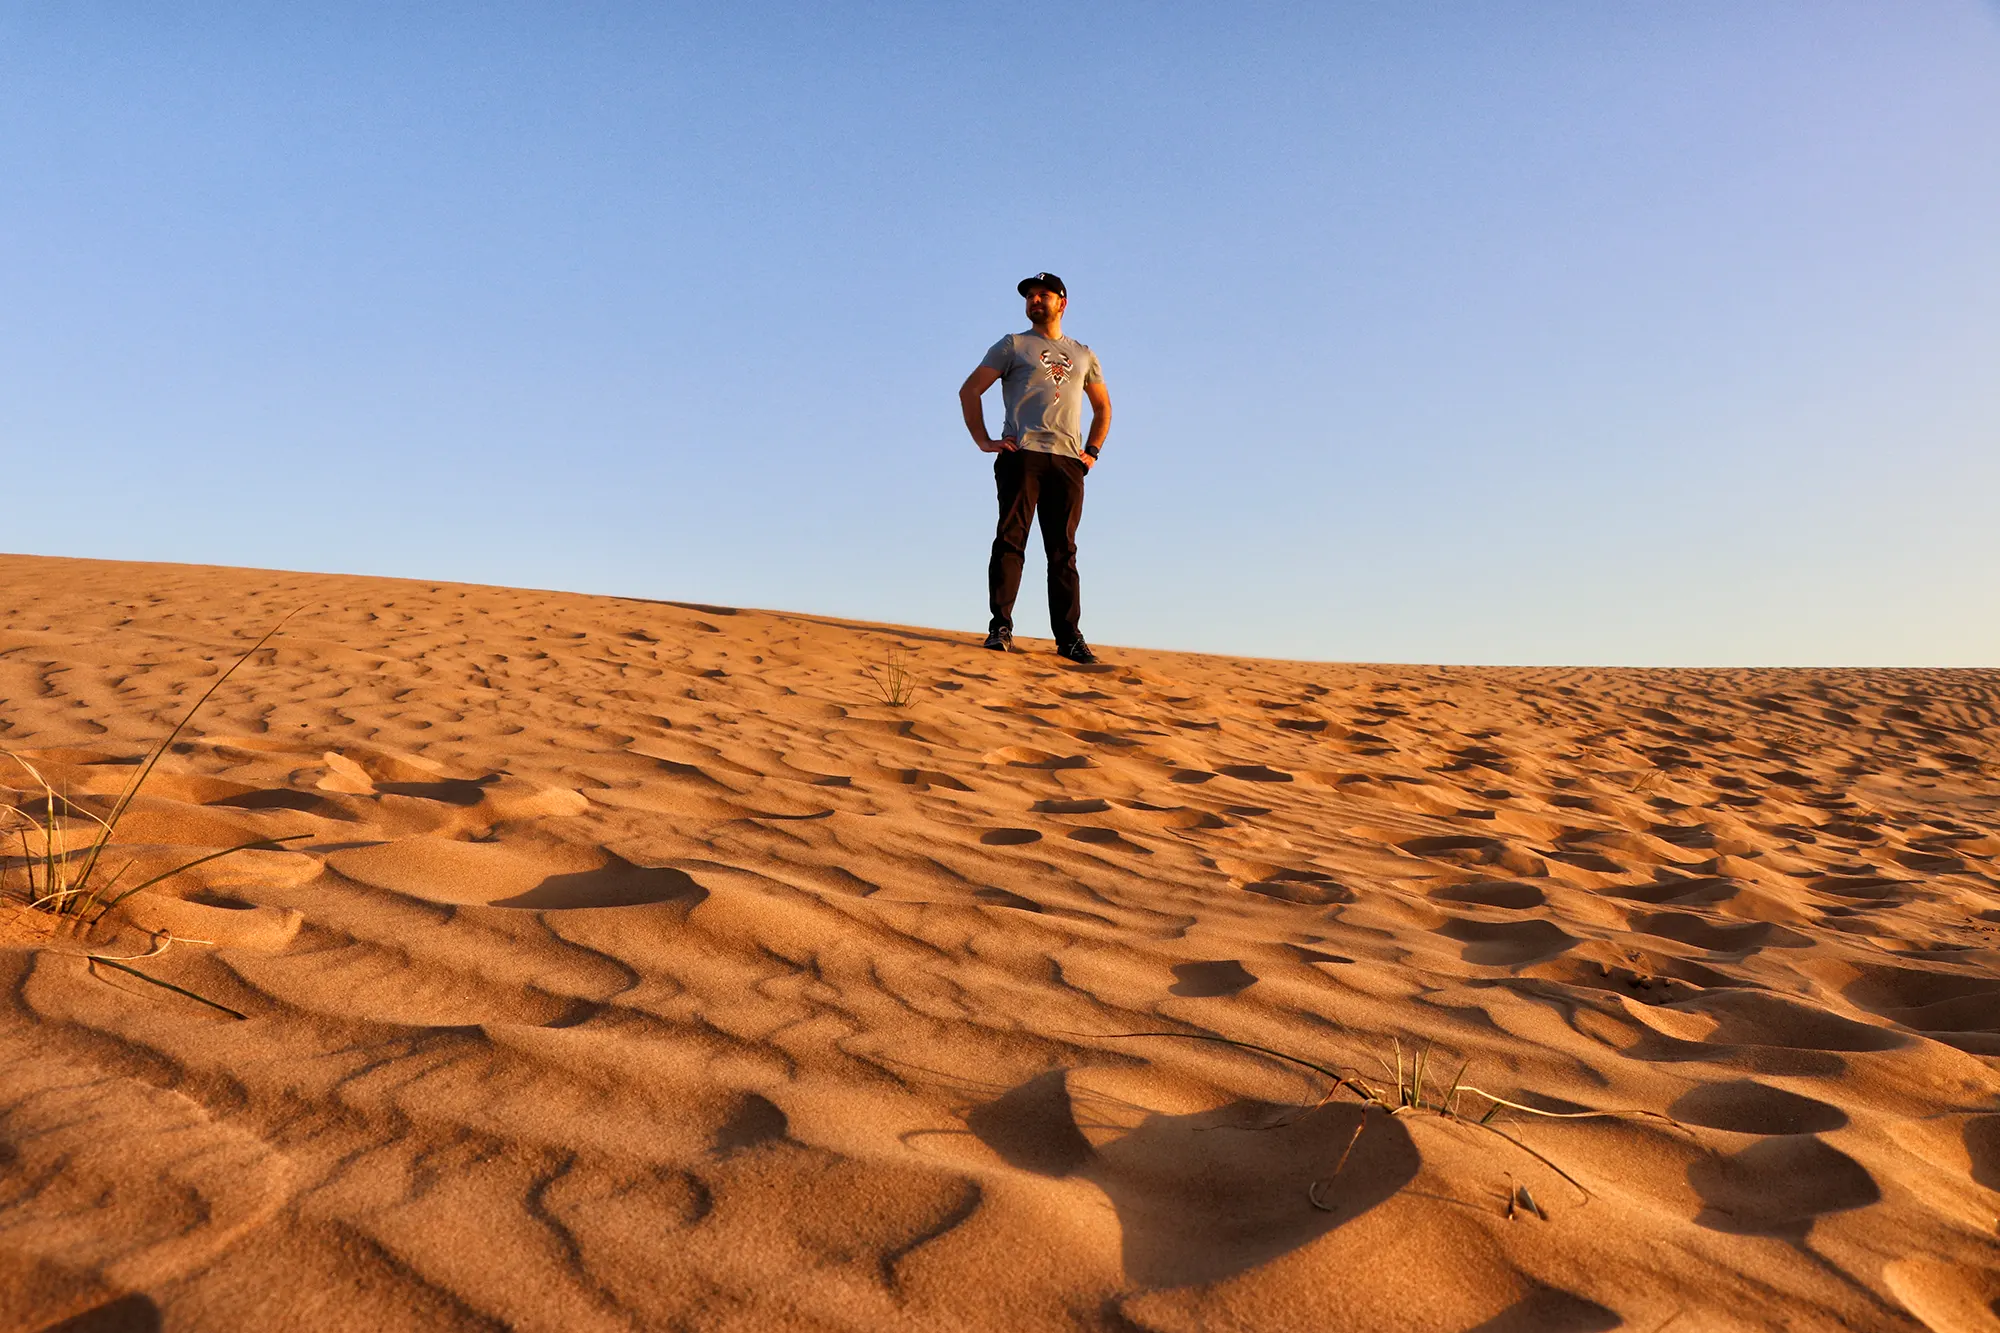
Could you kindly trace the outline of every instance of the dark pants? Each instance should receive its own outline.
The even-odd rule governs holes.
[[[989,564],[990,630],[1013,630],[1012,611],[1020,584],[1030,524],[1038,515],[1047,563],[1050,623],[1058,644],[1079,639],[1080,588],[1076,562],[1076,533],[1082,510],[1086,470],[1081,461],[1065,456],[1017,450],[997,455],[994,467],[998,496],[999,518]]]

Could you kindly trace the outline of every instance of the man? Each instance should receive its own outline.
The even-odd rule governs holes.
[[[1080,634],[1080,597],[1075,538],[1083,502],[1085,477],[1097,461],[1111,422],[1111,406],[1098,361],[1088,346],[1062,335],[1062,320],[1068,299],[1062,279],[1043,271],[1017,284],[1032,328],[997,341],[958,391],[965,424],[979,450],[995,454],[999,517],[988,570],[990,618],[986,649],[1013,651],[1013,607],[1021,579],[1029,526],[1038,517],[1046,556],[1050,619],[1059,654],[1073,662],[1092,665],[1098,660]],[[1005,415],[1002,438],[988,436],[981,398],[996,381],[1001,383]],[[1093,410],[1086,440],[1081,433],[1082,403],[1087,398]]]

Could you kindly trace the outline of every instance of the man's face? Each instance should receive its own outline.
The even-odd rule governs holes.
[[[1026,312],[1031,322],[1039,324],[1061,315],[1066,306],[1066,297],[1058,295],[1040,286],[1031,286],[1026,293]]]

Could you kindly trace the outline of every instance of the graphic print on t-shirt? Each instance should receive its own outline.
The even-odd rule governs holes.
[[[1051,381],[1060,388],[1065,384],[1074,364],[1073,360],[1068,354],[1052,350],[1043,350],[1038,357],[1044,366]]]

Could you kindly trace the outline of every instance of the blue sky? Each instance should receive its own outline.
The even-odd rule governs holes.
[[[1117,421],[1081,530],[1086,632],[1097,642],[1341,660],[1648,664],[2000,662],[2000,521],[2000,7],[1977,0],[1583,0],[1497,4],[646,4],[14,4],[0,11],[0,450],[12,502],[0,549],[345,571],[733,603],[981,629],[993,485],[958,421],[954,389],[994,337],[1024,325],[1013,283],[1046,268],[1070,283],[1069,329],[1103,357]],[[1022,596],[1021,631],[1045,633],[1037,551]]]

